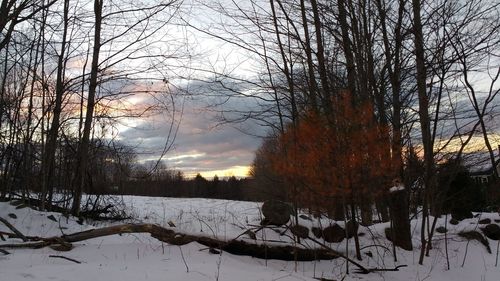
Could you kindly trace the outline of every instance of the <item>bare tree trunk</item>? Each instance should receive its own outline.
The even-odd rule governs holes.
[[[286,53],[284,47],[285,46],[282,42],[278,24],[278,20],[274,4],[274,0],[270,0],[270,4],[272,13],[272,17],[275,30],[276,39],[280,52],[283,63],[283,73],[286,78],[288,86],[288,91],[290,94],[290,100],[292,111],[292,121],[295,126],[298,119],[298,114],[296,102],[295,97],[295,90],[293,76],[292,72],[293,70],[293,65],[290,66],[288,65],[289,61],[287,58]]]
[[[411,251],[413,249],[411,237],[411,231],[410,227],[408,207],[407,198],[407,193],[405,188],[391,192],[389,196],[390,205],[391,211],[392,230],[393,235],[392,240],[395,245],[400,247],[405,250]]]
[[[31,177],[35,177],[34,172],[34,151],[30,148],[33,143],[33,138],[37,125],[33,125],[34,107],[35,84],[38,79],[37,74],[39,65],[41,60],[40,56],[44,56],[41,52],[42,42],[42,37],[44,32],[46,21],[45,14],[45,10],[42,10],[42,15],[39,28],[40,30],[38,35],[37,33],[36,43],[31,50],[35,52],[33,65],[30,65],[31,79],[28,107],[28,114],[26,122],[26,131],[24,139],[23,157],[22,157],[24,165],[22,171],[25,175],[23,179],[23,189],[22,198],[29,196],[30,188],[32,188],[28,182]],[[32,29],[36,29],[36,24],[34,24]]]
[[[356,74],[355,61],[352,48],[351,47],[351,41],[349,35],[349,25],[347,21],[347,17],[346,4],[345,0],[338,0],[339,17],[339,21],[341,30],[342,38],[342,44],[344,52],[346,59],[347,77],[348,81],[348,88],[351,92],[351,93],[355,98],[357,95],[356,78]]]
[[[56,86],[56,92],[55,94],[56,98],[53,111],[53,117],[50,129],[48,133],[43,166],[43,177],[40,208],[44,211],[48,193],[52,194],[53,185],[52,184],[52,180],[55,168],[55,156],[60,124],[60,117],[62,109],[62,103],[64,91],[64,84],[66,53],[67,35],[69,20],[69,0],[64,0],[63,23],[63,34],[61,44],[61,50],[58,59]],[[48,202],[50,206],[52,202]]]
[[[354,201],[355,200],[352,200],[350,205],[351,211],[351,219],[353,230],[355,230],[353,234],[354,234],[356,258],[361,261],[362,260],[360,247],[359,238],[357,233],[357,229],[356,225],[358,224],[356,216],[356,207]],[[347,229],[348,231],[347,225],[345,227],[347,232]],[[353,199],[352,197],[351,195],[351,199]],[[348,237],[349,236],[345,237],[348,238]]]
[[[72,210],[71,210],[74,215],[78,215],[80,211],[81,198],[85,182],[85,175],[89,156],[90,136],[92,125],[95,102],[96,91],[98,83],[99,63],[99,56],[101,44],[102,11],[102,9],[104,0],[95,0],[94,3],[95,27],[94,32],[94,43],[89,85],[86,109],[86,113],[82,138],[78,148],[77,160],[76,165],[77,165],[74,185],[74,189]]]
[[[434,164],[432,139],[430,127],[429,109],[429,105],[426,87],[426,72],[424,46],[421,17],[421,5],[420,0],[412,0],[414,22],[413,26],[416,61],[418,98],[419,102],[419,108],[418,112],[420,120],[421,133],[424,150],[425,175],[425,185],[422,209],[421,242],[422,243],[419,261],[419,264],[423,264],[423,261],[426,247],[425,228],[425,223],[428,218],[428,206],[429,196],[434,187]]]
[[[401,63],[400,54],[403,43],[402,30],[402,22],[404,14],[406,1],[402,0],[399,0],[398,15],[394,31],[395,36],[394,41],[394,48],[392,52],[387,25],[387,17],[386,12],[381,0],[376,1],[378,11],[380,16],[381,30],[384,46],[384,55],[386,60],[386,64],[392,91],[392,133],[391,147],[393,168],[393,172],[397,173],[401,178],[402,174],[403,165],[402,152],[401,127]],[[383,101],[378,101],[381,102],[383,105]]]
[[[366,197],[368,196],[364,196],[362,201],[364,202],[360,203],[361,220],[361,224],[366,226],[374,224],[373,223],[373,213],[372,206],[373,202],[371,199]]]
[[[305,43],[304,41],[305,46],[305,50],[307,63],[308,73],[308,77],[309,95],[311,107],[312,107],[314,112],[318,111],[317,97],[318,91],[314,70],[314,64],[312,56],[312,51],[311,44],[309,36],[309,31],[305,5],[305,0],[300,0],[301,13],[302,23],[304,33]]]
[[[322,93],[322,101],[325,108],[325,112],[330,113],[332,110],[331,99],[332,95],[329,82],[328,80],[327,65],[325,58],[325,53],[323,41],[321,20],[318,5],[316,0],[310,0],[311,4],[313,13],[314,22],[317,48],[316,49],[316,55],[318,62],[318,69],[321,83]]]

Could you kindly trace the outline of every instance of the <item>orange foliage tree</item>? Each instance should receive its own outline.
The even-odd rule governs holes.
[[[372,101],[354,101],[352,95],[348,92],[341,92],[335,101],[333,111],[329,115],[307,112],[296,126],[290,125],[279,138],[279,148],[277,153],[271,157],[274,170],[283,178],[290,187],[289,198],[301,206],[310,208],[315,211],[330,211],[340,202],[355,204],[360,204],[379,196],[387,189],[388,181],[392,176],[388,134],[388,128],[377,123],[375,116]]]

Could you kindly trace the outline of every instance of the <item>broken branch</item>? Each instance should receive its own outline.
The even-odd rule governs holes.
[[[11,224],[5,219],[1,217],[0,216],[0,221],[4,224],[11,230],[20,238],[25,242],[29,240],[18,230]]]

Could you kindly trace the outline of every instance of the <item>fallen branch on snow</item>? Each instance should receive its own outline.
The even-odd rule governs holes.
[[[173,245],[184,245],[192,242],[196,242],[208,247],[222,250],[235,255],[243,255],[266,259],[274,259],[290,261],[311,261],[320,259],[327,260],[338,258],[342,258],[356,266],[360,273],[368,273],[374,271],[384,271],[384,269],[368,269],[345,255],[330,248],[318,241],[316,241],[323,249],[307,249],[290,246],[281,246],[250,243],[235,239],[227,241],[219,240],[215,238],[179,233],[171,229],[166,228],[153,224],[123,224],[121,225],[111,226],[74,233],[58,237],[42,238],[35,242],[16,244],[0,244],[0,248],[41,248],[49,246],[57,250],[70,250],[73,243],[95,238],[119,234],[132,233],[148,233],[153,237],[163,242]]]
[[[0,216],[0,221],[4,224],[11,230],[20,238],[25,242],[29,240],[18,230],[11,224],[5,219],[1,217]]]
[[[50,258],[59,258],[63,259],[79,264],[81,264],[81,262],[77,260],[63,256],[57,255],[49,255]]]
[[[399,271],[399,268],[406,267],[408,266],[406,265],[399,265],[393,268],[371,268],[367,269],[369,273],[370,272],[378,272],[395,271]],[[358,269],[357,273],[366,273],[366,272],[359,270]]]

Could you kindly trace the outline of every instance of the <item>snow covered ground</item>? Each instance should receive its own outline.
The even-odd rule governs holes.
[[[224,253],[212,255],[204,245],[193,243],[179,247],[162,243],[146,234],[125,234],[92,239],[74,244],[74,248],[68,252],[58,252],[49,248],[35,249],[9,249],[10,255],[0,254],[0,280],[135,280],[316,280],[322,278],[337,280],[485,280],[500,281],[500,266],[495,266],[499,241],[489,240],[492,254],[488,254],[485,247],[476,241],[468,241],[456,235],[459,231],[479,229],[478,220],[488,218],[498,223],[500,216],[496,213],[483,213],[477,218],[467,219],[456,225],[448,225],[448,251],[450,271],[447,266],[444,234],[435,233],[430,257],[426,257],[423,266],[418,265],[420,228],[417,219],[412,222],[415,251],[398,250],[396,263],[392,255],[390,242],[385,239],[384,230],[389,224],[379,224],[369,227],[360,227],[363,258],[362,264],[370,268],[376,267],[393,268],[397,265],[409,265],[393,272],[379,272],[366,275],[352,273],[346,276],[346,265],[344,260],[305,262],[291,262],[261,259]],[[258,227],[261,217],[259,209],[261,203],[206,199],[157,198],[124,196],[127,209],[136,218],[131,222],[147,222],[169,227],[169,222],[175,224],[175,231],[228,239],[236,237],[246,230]],[[18,209],[8,203],[0,203],[0,217],[5,218],[25,235],[47,237],[71,233],[109,225],[103,222],[79,225],[74,217],[68,219],[57,213],[43,213],[27,208]],[[257,232],[258,243],[286,244],[292,241],[290,237],[270,228]],[[319,221],[300,218],[300,224],[309,227],[334,223],[325,219]],[[340,243],[329,244],[332,248],[342,252],[346,251],[346,240]],[[348,248],[349,256],[354,258],[354,241],[350,238]],[[80,264],[62,258],[48,257],[58,255],[77,260]],[[0,244],[22,242],[17,239],[8,239]],[[0,231],[11,232],[8,228],[0,222]],[[445,225],[444,217],[438,220],[437,226]],[[245,234],[238,239],[253,241]],[[313,242],[305,241],[306,245],[313,246]],[[355,268],[351,265],[351,273]]]

